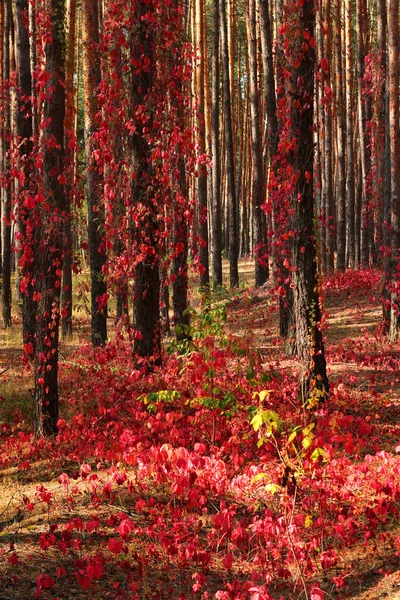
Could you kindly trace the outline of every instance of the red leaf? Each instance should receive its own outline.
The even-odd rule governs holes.
[[[224,557],[223,562],[224,566],[226,569],[230,569],[232,568],[233,560],[233,556],[231,552],[230,552]]]
[[[108,549],[114,554],[118,554],[122,551],[123,545],[121,541],[115,538],[110,538],[108,544]]]
[[[51,588],[54,584],[55,583],[53,579],[49,575],[45,574],[40,574],[42,575],[39,575],[36,581],[36,584],[38,588],[42,588],[47,589]]]
[[[24,344],[23,348],[24,352],[28,355],[33,355],[34,350],[33,348],[33,344],[29,342],[30,343]]]

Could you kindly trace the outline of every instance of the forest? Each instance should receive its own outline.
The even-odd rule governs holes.
[[[400,599],[400,57],[399,0],[0,0],[0,276],[2,323],[0,330],[0,600],[257,600]]]

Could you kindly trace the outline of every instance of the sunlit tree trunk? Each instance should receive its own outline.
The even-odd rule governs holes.
[[[325,265],[328,271],[334,270],[335,230],[335,215],[333,169],[334,171],[333,132],[333,121],[332,100],[325,105],[325,131],[324,144],[325,156],[324,167],[325,171],[324,176],[325,189],[323,191],[324,195],[324,199],[326,230],[326,256]],[[331,0],[327,0],[325,10],[325,23],[326,31],[325,56],[327,60],[327,70],[325,84],[330,89],[332,85],[332,60],[333,56],[332,49],[332,35],[333,25],[332,21]]]
[[[75,148],[69,148],[69,141],[74,142],[74,117],[75,101],[74,84],[75,62],[76,32],[76,0],[69,0],[67,18],[68,25],[67,40],[66,77],[66,106],[65,129],[65,140],[66,164],[69,174],[65,192],[66,212],[66,218],[64,224],[64,251],[62,297],[61,301],[62,309],[62,333],[63,337],[69,337],[72,333],[72,271],[73,249],[72,222],[71,208],[74,191],[74,176]]]
[[[248,0],[247,29],[248,57],[248,69],[250,96],[251,131],[252,177],[252,189],[251,193],[252,199],[253,237],[253,247],[255,262],[255,285],[260,286],[268,280],[268,256],[264,241],[265,237],[265,226],[262,209],[264,203],[266,183],[264,175],[262,156],[260,117],[259,111],[260,103],[258,85],[257,59],[256,8],[255,0]]]
[[[351,0],[346,0],[345,5],[346,61],[346,156],[347,160],[346,183],[346,203],[347,217],[346,221],[347,231],[347,255],[348,259],[347,263],[350,269],[354,269],[356,265],[355,262],[355,172],[353,126],[353,69],[352,46],[352,30],[351,26],[352,18],[352,4]]]
[[[219,10],[218,1],[213,2],[213,33],[212,54],[211,58],[212,64],[212,127],[211,131],[212,139],[212,161],[213,165],[211,170],[213,195],[212,193],[212,230],[213,246],[212,267],[214,287],[222,286],[222,225],[221,202],[221,163],[220,154],[221,150],[220,141],[220,64],[219,45],[220,37]]]
[[[105,299],[107,291],[107,287],[103,272],[103,267],[106,262],[106,255],[104,241],[104,208],[101,201],[101,191],[103,178],[94,158],[94,152],[97,146],[95,139],[95,133],[98,128],[96,117],[98,111],[97,90],[101,77],[100,61],[98,54],[99,33],[98,0],[82,0],[82,54],[84,97],[86,174],[86,188],[88,212],[88,234],[90,261],[91,283],[91,337],[93,345],[97,346],[105,343],[107,339],[107,303]]]
[[[392,254],[390,264],[390,280],[392,288],[391,293],[391,305],[389,333],[392,343],[397,337],[399,326],[399,273],[400,227],[400,150],[399,107],[399,0],[387,0],[388,28],[388,58],[389,102],[390,150],[391,160],[390,164],[391,186],[391,244]]]
[[[232,108],[231,90],[227,23],[226,6],[226,0],[219,0],[220,12],[221,49],[222,53],[223,73],[222,81],[223,93],[224,130],[225,140],[226,166],[227,187],[226,188],[226,200],[229,213],[229,252],[230,274],[230,286],[233,288],[239,286],[238,260],[239,246],[238,239],[237,212],[235,188],[235,172],[234,149],[233,131]]]
[[[356,0],[357,59],[358,73],[358,108],[360,133],[359,139],[363,185],[362,210],[361,237],[361,263],[363,267],[369,265],[370,249],[373,233],[373,229],[371,220],[372,214],[369,205],[368,179],[370,171],[370,147],[369,133],[367,127],[367,122],[370,118],[368,107],[368,101],[365,97],[364,74],[365,76],[365,45],[364,40],[366,20],[367,20],[366,11],[367,11],[366,0]]]
[[[385,199],[385,192],[384,183],[386,170],[384,157],[385,139],[385,110],[386,88],[386,21],[385,0],[377,0],[377,42],[378,64],[378,83],[375,100],[376,106],[376,138],[375,142],[376,178],[374,182],[374,188],[376,192],[379,212],[379,231],[380,241],[384,249],[388,246],[387,233],[387,225],[384,223],[385,219],[384,211]],[[385,262],[385,250],[380,254],[381,263]]]
[[[382,226],[382,239],[383,253],[384,279],[382,289],[383,328],[386,334],[390,327],[390,293],[389,289],[391,272],[391,247],[390,224],[391,216],[390,212],[391,198],[391,172],[387,167],[391,162],[389,110],[389,95],[387,92],[389,88],[388,71],[387,67],[388,55],[386,48],[387,40],[387,25],[386,0],[378,0],[378,48],[382,81],[381,98],[381,105],[378,109],[378,135],[382,135],[381,144],[383,151],[378,163],[378,184],[382,192],[381,198]]]
[[[344,91],[344,81],[342,63],[343,50],[342,39],[342,0],[336,0],[335,46],[336,48],[336,96],[337,118],[337,227],[336,231],[337,245],[337,269],[343,271],[345,269],[346,229],[346,184],[345,161],[345,114]]]

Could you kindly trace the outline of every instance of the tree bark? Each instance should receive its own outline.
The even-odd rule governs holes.
[[[336,57],[336,95],[337,117],[337,228],[336,232],[337,242],[337,269],[341,271],[345,270],[346,230],[346,184],[345,161],[345,115],[344,92],[344,82],[342,62],[342,15],[341,4],[342,0],[336,0],[336,30],[335,35]]]
[[[387,0],[388,26],[388,66],[389,88],[389,115],[390,137],[390,150],[391,160],[390,165],[391,187],[391,248],[392,252],[390,264],[390,275],[389,279],[391,283],[391,305],[389,335],[392,342],[396,340],[400,323],[399,314],[400,305],[399,300],[399,262],[400,240],[400,139],[399,116],[399,0]]]
[[[314,151],[313,128],[313,104],[315,55],[311,45],[303,42],[302,35],[293,42],[295,60],[291,80],[291,105],[292,131],[297,140],[296,147],[290,154],[290,163],[297,176],[297,180],[291,196],[292,226],[294,233],[291,237],[291,259],[295,325],[296,329],[296,350],[301,369],[299,380],[299,388],[300,396],[304,402],[317,396],[319,392],[324,397],[329,389],[322,336],[320,328],[321,312],[317,271],[316,234],[314,227],[314,208],[313,173]],[[299,9],[299,28],[313,39],[315,18],[313,0],[308,0]]]
[[[95,139],[95,134],[98,128],[96,117],[98,111],[97,90],[101,77],[100,61],[97,52],[99,40],[98,0],[82,0],[82,30],[84,102],[85,133],[86,177],[86,186],[88,213],[88,234],[90,261],[91,283],[91,339],[94,346],[104,345],[107,339],[107,303],[106,299],[107,287],[103,272],[103,267],[106,262],[106,255],[104,241],[105,222],[104,209],[101,202],[101,192],[103,181],[102,173],[99,169],[94,158],[94,153],[97,147]]]
[[[324,195],[324,199],[326,230],[326,269],[333,272],[334,266],[335,236],[335,211],[334,194],[333,167],[334,163],[333,142],[333,121],[332,100],[325,105],[325,135],[324,140],[325,156],[324,167],[325,171],[324,176],[325,188],[323,191]],[[332,60],[333,56],[332,49],[332,29],[333,29],[331,9],[331,0],[326,0],[326,7],[325,21],[326,25],[326,55],[327,63],[326,84],[330,89],[332,85]]]
[[[73,250],[72,219],[71,210],[75,189],[74,173],[75,155],[75,148],[70,149],[68,143],[70,140],[74,143],[75,94],[74,87],[75,59],[76,33],[76,0],[69,0],[68,13],[67,55],[66,64],[66,100],[65,133],[65,150],[66,154],[65,161],[69,174],[65,192],[66,212],[66,217],[64,225],[63,278],[61,306],[62,304],[62,333],[63,337],[70,337],[72,334],[72,272]]]
[[[137,365],[148,372],[161,363],[160,287],[159,243],[158,234],[158,208],[152,185],[151,147],[146,139],[143,122],[140,118],[133,118],[136,128],[131,137],[131,149],[132,171],[136,175],[132,180],[132,201],[135,207],[137,223],[134,232],[134,243],[137,255],[135,271],[134,294],[134,325],[135,333],[134,348]],[[147,70],[143,69],[138,73],[132,68],[132,108],[145,105],[149,111],[155,68],[154,59],[153,36],[147,19],[142,19],[144,15],[155,10],[152,1],[142,0],[137,3],[135,18],[137,23],[136,34],[131,40],[131,56],[139,61],[144,54],[149,61]],[[145,127],[151,130],[153,117],[150,115]]]
[[[222,83],[223,91],[223,99],[224,127],[227,177],[226,200],[229,213],[229,259],[230,287],[234,288],[239,286],[238,258],[239,249],[237,219],[237,206],[235,190],[235,169],[234,150],[231,91],[228,36],[226,8],[226,0],[219,0],[220,14],[221,40],[221,45],[223,69],[223,79]]]
[[[220,148],[220,71],[219,48],[220,35],[219,12],[218,0],[213,3],[213,22],[214,26],[213,31],[212,56],[212,95],[211,99],[212,107],[212,126],[211,130],[212,148],[212,168],[211,172],[212,180],[212,242],[213,251],[212,260],[212,268],[214,289],[222,285],[222,226],[221,203],[221,171]]]
[[[63,53],[65,45],[64,22],[64,4],[58,0],[48,0],[48,6],[51,27],[50,38],[45,47],[45,67],[48,78],[43,110],[44,124],[42,142],[44,150],[43,163],[44,199],[36,218],[36,230],[37,244],[35,250],[35,288],[37,307],[35,357],[34,426],[36,436],[51,435],[57,433],[58,407],[58,357],[61,274],[62,276],[63,221],[65,217],[65,193],[63,181],[64,173],[64,128],[65,106],[65,80],[63,60]]]
[[[346,203],[347,217],[346,221],[347,231],[347,244],[346,242],[348,260],[347,261],[348,267],[353,270],[356,266],[355,257],[355,169],[353,131],[353,75],[352,44],[352,32],[351,23],[352,21],[351,0],[346,0],[345,5],[345,21],[346,43],[346,152],[347,162],[346,185]]]
[[[371,219],[372,215],[369,203],[369,184],[368,179],[370,172],[371,161],[370,160],[370,142],[367,124],[371,117],[370,115],[369,102],[365,95],[364,77],[365,75],[365,52],[366,50],[364,41],[365,29],[365,14],[367,9],[365,0],[356,0],[356,8],[357,53],[358,75],[358,108],[360,133],[359,138],[361,162],[363,185],[362,208],[361,239],[361,265],[364,267],[368,266],[370,257],[370,246],[373,234],[372,223]]]
[[[5,328],[11,327],[11,204],[12,200],[11,177],[10,143],[9,138],[11,134],[11,99],[10,88],[4,85],[1,104],[1,144],[2,148],[1,155],[2,162],[0,168],[6,176],[3,186],[1,187],[2,245],[1,259],[2,265],[2,308],[3,324]],[[12,17],[11,8],[11,2],[8,0],[2,4],[2,54],[1,58],[2,68],[2,75],[0,84],[7,82],[10,77],[10,57],[11,21]]]
[[[32,216],[29,199],[35,195],[36,187],[33,174],[33,129],[30,98],[32,86],[29,33],[26,18],[28,11],[28,0],[17,0],[15,4],[16,30],[16,66],[18,86],[15,114],[16,133],[18,152],[18,171],[24,175],[19,180],[17,185],[18,197],[18,223],[22,240],[23,266],[21,267],[23,284],[25,288],[22,294],[23,328],[23,336],[24,342],[34,342],[36,310],[33,298],[34,291],[33,286],[33,258],[36,254],[32,233],[31,220]],[[29,254],[23,249],[26,243],[31,250]]]
[[[204,0],[195,0],[194,5],[195,10],[193,15],[194,19],[195,47],[199,57],[196,61],[195,68],[195,87],[197,102],[196,120],[197,122],[197,144],[199,153],[203,158],[206,154],[205,98],[204,75],[204,69],[203,40],[205,33],[203,29],[203,20]],[[209,286],[208,232],[207,213],[207,167],[205,162],[202,158],[198,165],[198,223],[200,270],[200,285],[203,289]]]
[[[248,59],[248,69],[250,97],[251,131],[252,177],[252,189],[251,193],[252,199],[253,237],[253,248],[255,263],[255,283],[256,287],[263,285],[268,279],[269,275],[268,262],[268,250],[265,244],[265,226],[262,209],[264,204],[266,183],[264,175],[261,139],[260,116],[259,112],[260,104],[259,98],[257,64],[256,9],[255,0],[248,0],[247,29]]]

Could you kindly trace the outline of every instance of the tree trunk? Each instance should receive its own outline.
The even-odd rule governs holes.
[[[234,288],[239,286],[238,260],[239,246],[238,239],[237,212],[235,188],[235,171],[232,108],[230,73],[228,34],[227,25],[226,4],[226,0],[219,0],[220,12],[221,40],[221,45],[223,68],[223,102],[225,143],[227,180],[226,199],[229,216],[229,257],[230,287]]]
[[[21,283],[24,288],[22,295],[23,309],[23,334],[24,342],[34,342],[36,310],[33,298],[33,258],[36,254],[32,232],[30,200],[35,194],[36,188],[33,175],[33,152],[31,105],[30,98],[32,87],[32,80],[30,68],[30,45],[26,17],[28,6],[28,0],[17,0],[15,5],[16,11],[16,60],[18,84],[17,100],[15,110],[15,119],[18,154],[17,160],[19,172],[24,174],[19,179],[17,187],[18,191],[18,204],[19,228],[22,239],[22,252]],[[26,243],[30,248],[29,254],[23,249]]]
[[[263,158],[265,174],[267,169],[268,157],[270,166],[274,157],[277,153],[278,141],[278,123],[276,101],[276,87],[273,60],[273,50],[271,26],[269,11],[269,0],[257,0],[257,4],[260,15],[261,43],[263,68],[264,102],[266,110]]]
[[[341,4],[342,0],[336,0],[336,30],[335,34],[336,56],[336,94],[337,116],[337,228],[336,232],[337,240],[337,269],[341,271],[345,270],[346,230],[346,184],[345,161],[345,115],[344,92],[344,81],[342,63],[342,15]]]
[[[86,186],[88,213],[88,233],[91,279],[91,338],[93,345],[97,346],[105,344],[107,337],[107,287],[103,272],[103,267],[106,262],[106,255],[104,241],[105,222],[104,211],[101,201],[101,190],[103,182],[102,173],[97,166],[94,157],[94,153],[97,147],[95,136],[98,126],[96,120],[96,115],[98,111],[97,90],[101,77],[100,61],[98,55],[99,34],[98,9],[98,0],[82,0],[82,49],[84,97],[85,135],[86,175]]]
[[[248,0],[247,29],[249,77],[250,100],[251,130],[252,178],[252,194],[253,240],[255,264],[255,283],[256,287],[263,285],[268,279],[269,275],[268,264],[268,251],[264,242],[265,238],[264,223],[262,208],[264,204],[266,183],[264,175],[262,153],[260,119],[259,109],[260,105],[258,87],[257,60],[256,11],[255,0]]]
[[[213,165],[211,170],[213,195],[212,193],[212,227],[213,251],[212,262],[213,282],[215,288],[222,285],[222,226],[221,203],[221,171],[220,148],[220,106],[219,102],[220,84],[220,71],[219,48],[220,32],[218,0],[213,3],[213,22],[214,26],[213,33],[212,56],[212,96],[211,100],[212,104],[212,127],[211,131],[212,141],[212,161]]]
[[[132,201],[135,207],[135,216],[139,225],[134,229],[134,243],[137,256],[137,264],[135,268],[134,297],[134,325],[135,333],[134,348],[137,364],[148,372],[161,363],[160,289],[159,240],[158,208],[152,186],[152,176],[151,149],[146,137],[142,119],[134,117],[135,131],[131,137],[132,172],[136,174],[132,181]],[[152,125],[151,106],[148,101],[152,91],[154,73],[156,68],[154,61],[153,37],[148,20],[143,19],[144,15],[155,10],[152,0],[141,0],[136,6],[136,35],[131,38],[131,56],[138,61],[143,54],[149,61],[147,70],[142,70],[138,73],[132,68],[132,108],[145,105],[148,112],[147,129],[151,130]]]
[[[325,171],[324,176],[325,187],[324,192],[324,199],[326,230],[326,269],[333,272],[334,266],[335,236],[335,212],[333,176],[334,155],[333,148],[333,121],[332,100],[325,105],[325,135],[324,140],[325,156],[324,167]],[[332,31],[333,27],[331,9],[331,0],[327,0],[326,7],[325,21],[327,30],[326,35],[326,47],[327,70],[325,83],[330,89],[332,85]]]
[[[392,254],[390,264],[391,295],[390,327],[389,329],[390,339],[393,343],[397,338],[399,326],[399,295],[399,262],[400,240],[400,140],[399,117],[399,0],[387,0],[388,24],[388,50],[389,104],[390,148],[391,160],[390,164],[391,186],[391,244]]]
[[[347,228],[347,253],[348,259],[347,263],[349,268],[353,270],[356,266],[355,259],[355,168],[354,153],[353,130],[353,78],[352,41],[352,32],[351,23],[352,21],[351,0],[346,0],[345,5],[345,21],[346,43],[346,139],[347,161],[346,186],[346,202],[347,218],[346,222]]]
[[[2,314],[4,327],[7,328],[11,326],[11,202],[12,200],[11,177],[10,142],[11,130],[11,99],[10,88],[4,85],[1,103],[1,142],[2,148],[0,170],[6,174],[5,184],[1,187],[2,245]],[[8,0],[2,4],[2,55],[1,59],[2,65],[2,75],[0,85],[9,80],[10,76],[10,57],[11,21],[12,17],[11,8],[11,2]]]
[[[314,224],[313,158],[314,154],[313,125],[313,103],[315,56],[312,47],[303,41],[303,35],[294,41],[294,56],[302,56],[295,63],[291,79],[292,91],[291,113],[293,134],[297,141],[296,148],[290,153],[290,163],[297,178],[291,197],[292,219],[292,228],[295,233],[291,238],[291,260],[294,301],[294,314],[296,330],[296,350],[301,369],[299,381],[299,391],[303,402],[318,397],[318,393],[325,396],[329,388],[321,329],[320,331],[321,314],[317,268],[316,244]],[[309,0],[299,8],[299,28],[312,38],[314,34],[315,17],[313,1]]]
[[[370,118],[368,107],[368,101],[365,97],[364,77],[365,75],[365,48],[364,40],[365,14],[367,9],[365,0],[356,0],[357,12],[357,17],[356,21],[357,29],[357,52],[358,74],[358,92],[359,136],[363,186],[362,209],[361,238],[361,263],[363,267],[368,266],[370,255],[370,244],[373,233],[371,218],[372,214],[369,204],[369,184],[368,179],[370,171],[370,144],[369,133],[367,127],[367,122]]]
[[[390,331],[391,309],[391,296],[390,291],[392,251],[391,244],[391,179],[391,169],[386,166],[391,164],[391,150],[390,127],[390,102],[389,93],[386,93],[385,100],[385,113],[384,117],[385,121],[384,146],[384,160],[385,166],[383,184],[383,221],[384,225],[383,234],[384,258],[384,278],[382,292],[383,306],[382,304],[383,314],[383,329],[386,334]],[[386,55],[386,76],[385,81],[386,89],[389,90],[389,80],[388,57]]]
[[[204,38],[203,21],[204,0],[195,0],[194,5],[194,22],[195,44],[196,51],[200,58],[196,61],[194,74],[195,78],[195,89],[197,100],[197,109],[196,114],[198,138],[197,141],[198,151],[203,158],[206,154],[205,102],[204,71],[203,38]],[[207,167],[204,160],[200,160],[198,167],[198,224],[200,269],[200,286],[203,288],[209,285],[208,233],[207,212]]]
[[[386,19],[385,0],[377,0],[377,41],[378,63],[378,82],[375,99],[376,107],[376,133],[374,157],[376,161],[376,176],[374,184],[374,188],[377,199],[379,214],[379,244],[383,249],[380,254],[380,262],[384,265],[386,254],[386,248],[388,247],[387,230],[384,211],[385,201],[385,178],[387,170],[385,163],[385,104],[387,95],[386,89]]]
[[[64,224],[64,239],[63,244],[64,248],[63,257],[63,279],[61,305],[62,305],[62,333],[63,337],[68,337],[72,335],[72,271],[73,249],[72,222],[71,208],[75,191],[74,171],[75,157],[75,148],[69,149],[69,140],[74,144],[75,140],[74,132],[75,102],[74,82],[75,64],[76,29],[76,0],[69,0],[68,15],[67,55],[66,64],[66,105],[65,130],[65,149],[66,155],[65,160],[66,170],[68,170],[68,181],[65,192],[66,211],[67,215]]]
[[[36,81],[32,76],[31,81],[31,96],[32,100],[31,104],[32,108],[32,129],[34,138],[37,139],[39,134],[37,91],[36,88]],[[32,41],[37,39],[36,12],[35,3],[29,1],[28,13],[29,11],[29,27]],[[30,69],[32,75],[37,64],[37,49],[35,43],[30,43]]]
[[[65,193],[63,181],[64,173],[64,128],[65,106],[65,80],[63,64],[63,54],[65,46],[64,23],[64,5],[58,0],[49,1],[51,32],[50,41],[45,45],[46,71],[48,76],[43,111],[44,124],[42,141],[44,149],[43,162],[44,198],[37,216],[36,224],[35,273],[37,311],[35,357],[34,427],[36,436],[51,435],[57,433],[58,407],[58,354],[61,277],[62,273],[63,221],[65,217]]]

